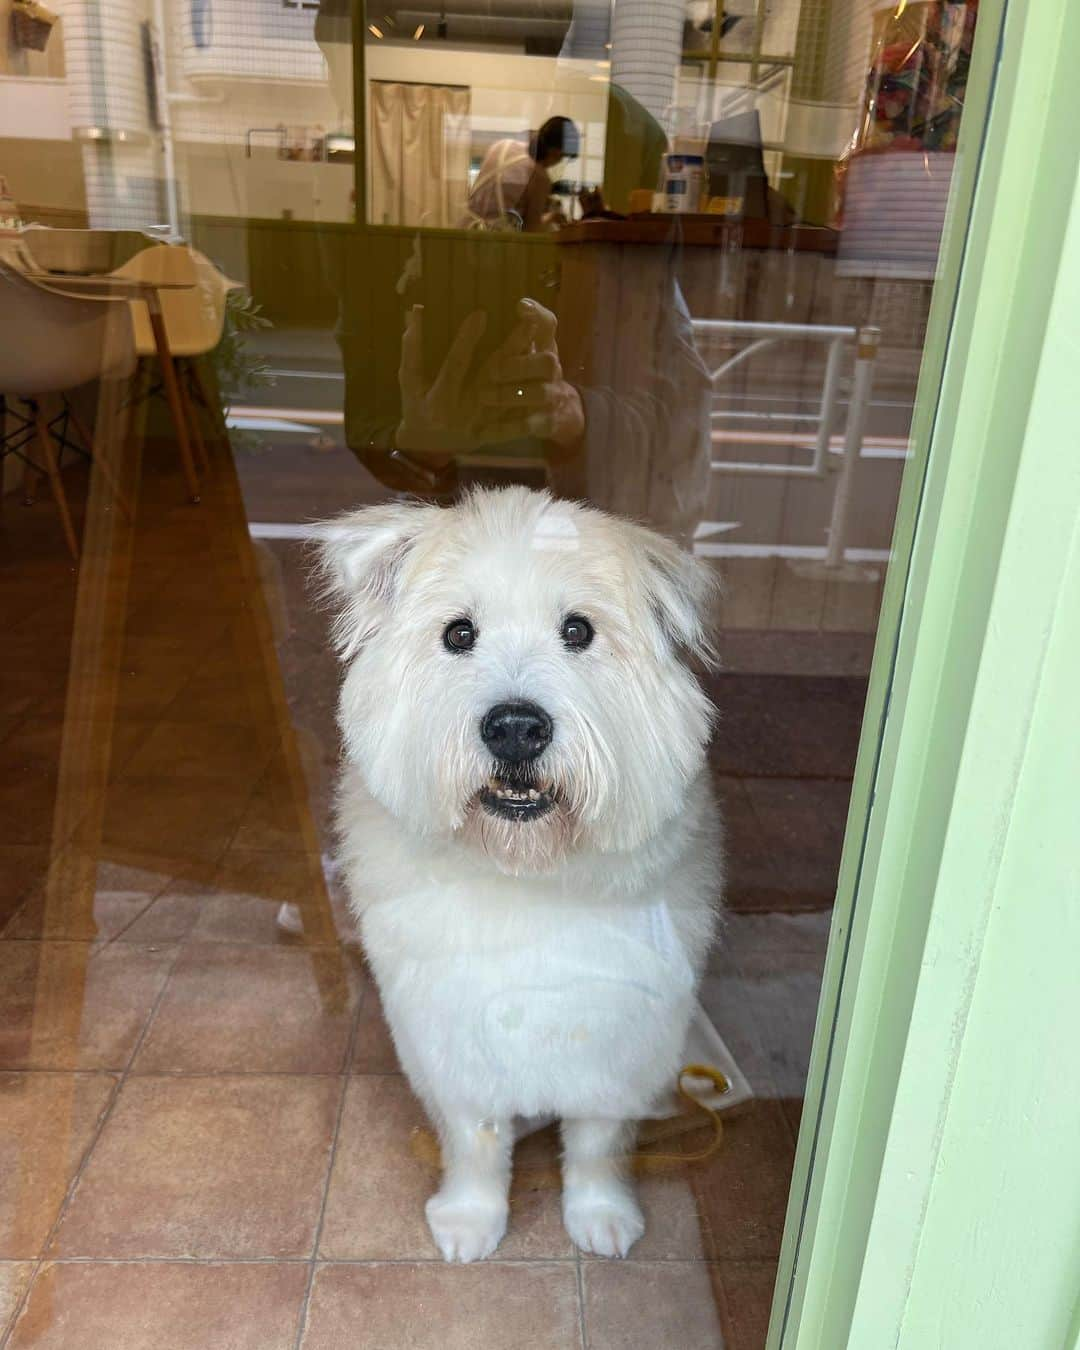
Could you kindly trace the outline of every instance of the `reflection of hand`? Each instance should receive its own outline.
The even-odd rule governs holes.
[[[409,312],[402,341],[399,377],[402,412],[396,435],[397,446],[402,450],[422,456],[427,463],[445,466],[458,453],[471,449],[477,442],[471,428],[475,411],[475,400],[465,383],[477,344],[486,326],[486,314],[476,310],[463,321],[434,380],[429,384],[424,370],[422,325],[424,307],[416,304]]]
[[[518,323],[504,343],[485,361],[477,381],[480,409],[476,439],[487,444],[531,436],[554,443],[563,450],[573,450],[581,440],[585,426],[583,405],[578,390],[564,380],[556,340],[557,321],[555,315],[531,298],[518,301]]]

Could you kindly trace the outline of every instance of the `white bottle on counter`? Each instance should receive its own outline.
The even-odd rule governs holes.
[[[663,156],[659,194],[659,209],[666,213],[695,213],[700,210],[704,186],[705,165],[703,156],[699,154],[669,153]]]

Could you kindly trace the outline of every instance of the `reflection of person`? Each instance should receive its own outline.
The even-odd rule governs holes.
[[[393,281],[405,311],[399,359],[384,352],[390,334],[383,325],[364,321],[342,344],[346,373],[346,430],[349,444],[385,487],[439,497],[451,496],[458,485],[459,458],[542,461],[574,481],[572,495],[587,491],[598,505],[640,517],[687,538],[704,511],[709,469],[709,376],[694,346],[689,316],[676,279],[679,222],[673,217],[670,245],[651,249],[647,267],[622,283],[642,290],[604,307],[582,291],[540,304],[542,277],[558,273],[540,260],[563,254],[555,233],[550,244],[480,231],[467,240],[417,235],[404,270],[397,275],[349,271],[356,300],[346,302],[346,312],[387,314]],[[642,108],[626,152],[645,165],[664,133]],[[488,355],[484,343],[508,308],[507,334]],[[447,295],[473,295],[475,312],[452,310]],[[370,244],[390,258],[388,241]],[[602,196],[591,204],[602,212]]]
[[[531,137],[528,146],[515,139],[498,140],[488,149],[468,199],[465,224],[495,227],[520,228],[526,231],[538,231],[548,226],[552,182],[549,171],[562,160],[575,158],[579,154],[580,138],[576,125],[568,117],[556,116],[548,119]]]
[[[423,361],[423,306],[414,306],[409,313],[402,342],[399,376],[403,414],[393,437],[397,462],[440,471],[452,465],[456,455],[485,446],[539,440],[564,453],[576,450],[585,428],[581,394],[564,379],[558,355],[555,315],[535,301],[524,297],[517,303],[517,325],[493,354],[471,375],[475,352],[487,322],[483,311],[476,311],[463,322],[434,381],[427,381]]]

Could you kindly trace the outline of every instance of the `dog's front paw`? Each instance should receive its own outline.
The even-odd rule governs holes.
[[[644,1232],[645,1224],[641,1211],[631,1192],[625,1188],[612,1186],[601,1191],[591,1189],[588,1194],[575,1195],[571,1192],[564,1196],[563,1213],[564,1225],[573,1242],[580,1250],[607,1257],[625,1257]]]
[[[426,1206],[426,1215],[432,1236],[444,1258],[450,1262],[470,1262],[484,1258],[492,1254],[505,1234],[509,1209],[505,1201],[483,1196],[471,1196],[460,1191],[450,1194],[438,1193],[429,1199]]]

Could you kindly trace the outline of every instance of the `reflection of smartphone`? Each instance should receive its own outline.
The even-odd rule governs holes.
[[[475,372],[492,352],[504,343],[518,323],[517,302],[529,293],[529,264],[533,250],[516,235],[476,232],[470,237],[452,236],[442,239],[429,235],[420,240],[422,278],[407,298],[410,303],[424,304],[423,334],[425,370],[430,380],[435,378],[463,321],[476,310],[486,313],[487,325],[478,343],[471,372]]]

